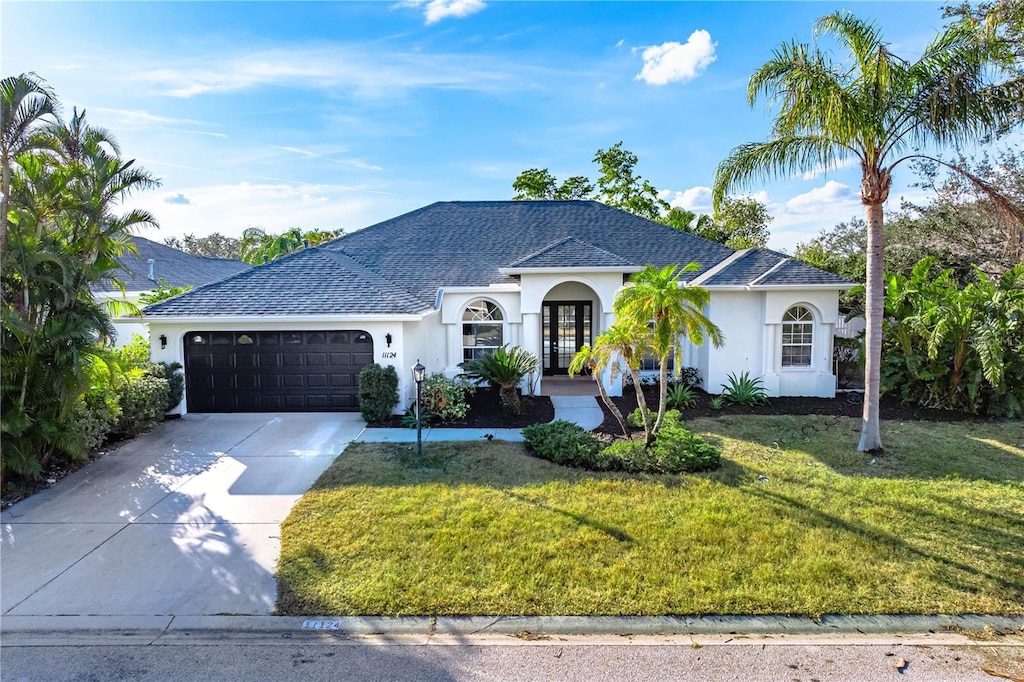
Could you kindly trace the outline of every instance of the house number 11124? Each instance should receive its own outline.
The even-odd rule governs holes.
[[[397,351],[384,351],[380,354],[382,359],[397,359]]]

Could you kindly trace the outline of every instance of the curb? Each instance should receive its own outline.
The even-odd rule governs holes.
[[[949,635],[970,643],[969,633],[987,633],[994,636],[1024,634],[1024,615],[1006,616],[968,615],[833,615],[816,619],[792,616],[610,617],[565,616],[441,617],[328,617],[318,618],[271,616],[182,616],[5,616],[0,621],[3,646],[52,645],[86,642],[92,644],[133,644],[201,639],[216,636],[227,638],[276,636],[288,639],[330,636],[445,636],[464,637],[494,635],[517,636],[674,636],[863,636],[898,635],[923,637]],[[1021,645],[1021,641],[1013,637],[1005,644]]]

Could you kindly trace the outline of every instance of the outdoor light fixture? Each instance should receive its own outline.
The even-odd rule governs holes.
[[[391,334],[387,333],[385,336],[386,343],[389,348],[391,347],[392,341],[393,339]]]
[[[166,335],[160,335],[159,338],[161,346],[161,350],[162,349],[166,348],[167,344],[167,339]]]
[[[417,447],[417,457],[422,460],[422,434],[421,405],[422,385],[425,378],[426,367],[417,358],[417,362],[412,368],[413,378],[416,384],[416,409]]]

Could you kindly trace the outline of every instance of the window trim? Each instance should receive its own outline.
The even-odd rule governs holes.
[[[779,361],[780,370],[790,372],[815,371],[814,355],[817,321],[814,311],[809,305],[799,303],[788,307],[782,316],[780,328]],[[785,343],[787,325],[791,325],[804,327],[809,325],[810,339],[807,343]],[[808,359],[806,364],[785,364],[786,348],[808,348]],[[795,316],[795,311],[803,310],[808,317],[800,319],[787,319],[791,314]],[[799,331],[801,335],[806,334],[806,331]]]
[[[501,305],[488,298],[478,297],[467,302],[463,308],[459,319],[461,344],[461,362],[466,362],[478,356],[475,349],[486,349],[492,351],[504,345],[507,334],[507,316]],[[500,333],[500,339],[498,345],[482,345],[474,343],[472,346],[466,345],[467,336],[471,336],[475,339],[477,335],[476,331],[471,335],[466,335],[466,326],[481,324],[494,325],[496,322]],[[477,316],[472,319],[466,319],[475,305],[480,303],[486,304],[488,311],[488,317]],[[467,358],[467,350],[470,354]]]

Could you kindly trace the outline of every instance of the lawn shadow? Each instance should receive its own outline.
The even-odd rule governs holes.
[[[872,478],[934,480],[950,479],[979,480],[994,482],[1024,482],[1024,423],[1010,421],[987,423],[882,422],[882,437],[886,450],[880,456],[856,451],[861,421],[855,418],[815,415],[792,416],[788,415],[746,417],[740,414],[693,421],[691,427],[717,445],[722,445],[723,438],[736,439],[758,450],[752,454],[767,463],[776,456],[789,451],[810,456],[839,474]]]
[[[636,541],[633,537],[619,529],[570,511],[551,506],[530,498],[506,490],[502,492],[505,496],[542,510],[554,513],[576,521],[580,525],[586,526],[599,531],[620,542],[631,544]]]
[[[748,493],[791,509],[806,524],[828,530],[835,529],[858,536],[899,553],[905,553],[926,561],[935,562],[955,572],[942,572],[940,580],[953,590],[964,590],[974,593],[982,593],[988,590],[972,580],[980,575],[1008,594],[1024,598],[1024,580],[1016,581],[982,568],[987,566],[1002,565],[1006,558],[1001,556],[999,561],[991,561],[981,558],[972,566],[938,551],[929,551],[916,547],[907,540],[891,533],[861,522],[846,520],[784,493],[774,491],[761,487],[750,487]],[[982,551],[992,554],[996,546],[1005,546],[1008,538],[1004,532],[981,525],[970,536],[970,551],[975,555]],[[961,525],[957,520],[925,512],[944,527],[940,534],[951,538],[960,537],[963,533]],[[940,545],[926,543],[930,546],[950,548],[955,547],[955,543]],[[1021,566],[1024,562],[1019,557],[1011,559],[1011,563]],[[976,510],[979,516],[986,514],[988,510]],[[919,515],[922,510],[915,510]]]

